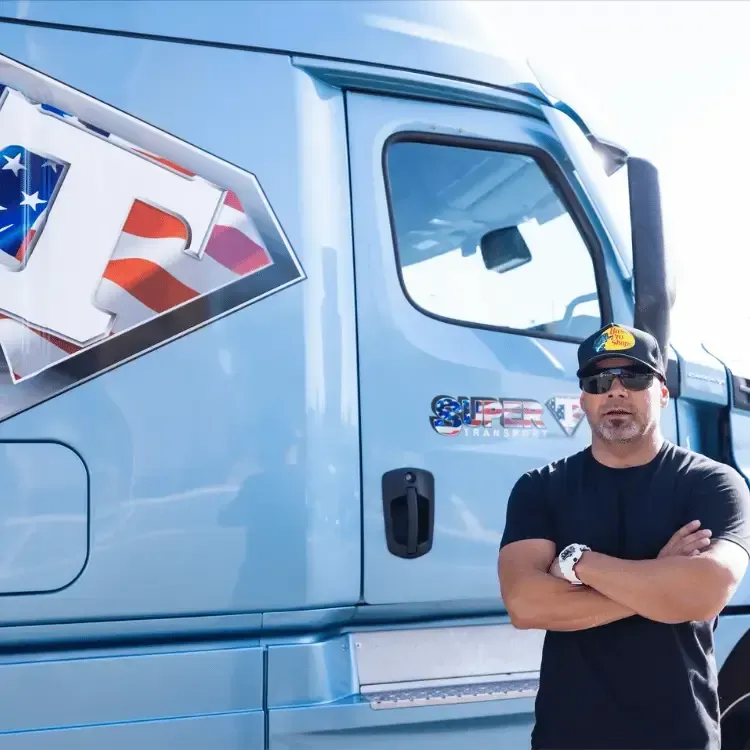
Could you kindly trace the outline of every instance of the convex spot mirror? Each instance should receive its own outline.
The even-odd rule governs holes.
[[[512,226],[490,231],[483,235],[480,241],[480,248],[483,260],[487,270],[503,273],[530,262],[532,257],[528,247],[518,227]]]

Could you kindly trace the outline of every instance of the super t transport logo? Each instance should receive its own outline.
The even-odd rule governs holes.
[[[444,436],[519,438],[537,439],[547,437],[550,421],[554,422],[566,437],[573,437],[584,416],[578,398],[570,396],[553,396],[545,401],[546,411],[539,401],[519,398],[485,397],[455,397],[442,395],[432,399],[430,424],[437,433]]]

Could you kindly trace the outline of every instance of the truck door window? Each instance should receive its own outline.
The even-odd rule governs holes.
[[[419,141],[397,140],[386,147],[385,163],[394,236],[402,282],[406,294],[421,311],[453,322],[579,340],[600,328],[601,321],[595,271],[590,250],[557,190],[533,156],[480,148]]]

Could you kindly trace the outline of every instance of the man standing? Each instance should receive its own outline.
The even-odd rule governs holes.
[[[664,440],[659,427],[660,412],[669,402],[663,357],[653,336],[627,326],[607,326],[582,343],[578,352],[581,405],[591,427],[592,443],[585,450],[521,476],[510,495],[498,563],[501,594],[514,626],[546,630],[531,747],[543,749],[718,750],[720,744],[717,672],[712,642],[717,617],[743,577],[750,553],[750,494],[745,480],[733,469]]]

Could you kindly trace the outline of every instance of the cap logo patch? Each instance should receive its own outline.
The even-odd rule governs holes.
[[[612,326],[603,332],[594,344],[594,348],[597,353],[605,351],[620,351],[632,348],[635,344],[635,339],[631,333],[618,326]]]

